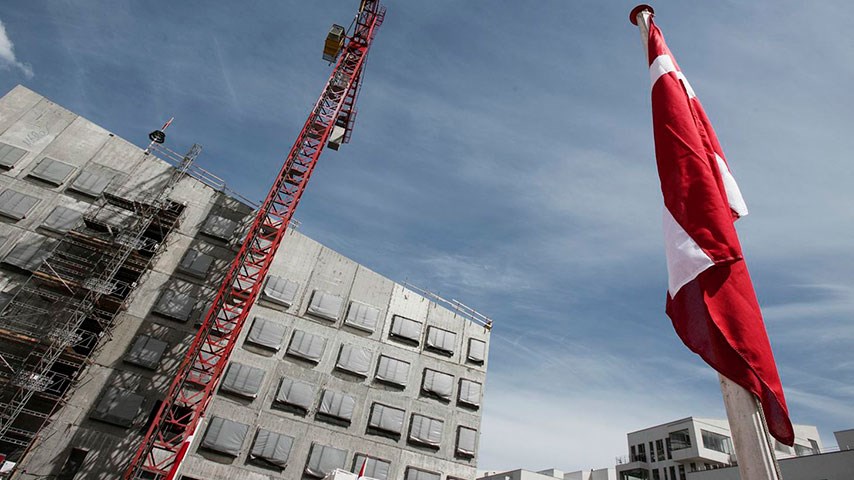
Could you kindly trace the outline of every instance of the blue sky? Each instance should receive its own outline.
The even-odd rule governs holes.
[[[396,281],[406,281],[465,302],[495,318],[481,440],[479,469],[613,467],[614,457],[626,454],[625,432],[686,416],[725,417],[716,375],[680,343],[663,311],[666,275],[661,234],[661,197],[653,157],[648,76],[637,30],[626,19],[634,2],[519,2],[434,0],[429,2],[389,2],[388,15],[371,52],[352,143],[323,156],[297,214],[304,233]],[[657,22],[710,116],[752,213],[737,225],[777,358],[793,421],[818,425],[826,445],[834,444],[832,431],[854,427],[854,326],[854,247],[852,98],[849,90],[854,74],[854,44],[851,39],[852,9],[844,2],[727,2],[656,2]],[[205,147],[200,163],[250,198],[262,199],[330,72],[319,56],[330,23],[349,23],[358,1],[207,2],[49,1],[6,2],[0,10],[6,38],[0,38],[0,93],[21,83],[141,146],[150,130],[175,115],[168,142],[182,149],[197,141]]]

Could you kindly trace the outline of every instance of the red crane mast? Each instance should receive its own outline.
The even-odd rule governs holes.
[[[385,15],[385,7],[377,0],[362,0],[354,24],[353,34],[345,37],[337,61],[328,81],[289,153],[269,193],[260,208],[239,252],[229,268],[196,336],[177,371],[166,396],[123,478],[127,480],[143,479],[174,480],[179,468],[213,394],[250,309],[257,297],[272,261],[322,151],[327,142],[334,149],[349,140],[355,114],[355,104],[368,51]]]

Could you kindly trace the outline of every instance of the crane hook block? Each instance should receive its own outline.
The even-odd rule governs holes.
[[[335,24],[333,24],[328,33],[325,43],[323,53],[323,59],[329,62],[334,62],[343,47],[345,39],[345,30],[343,26]]]
[[[156,131],[152,131],[149,135],[149,138],[152,142],[160,144],[163,144],[165,141],[165,133],[161,130],[154,130]]]

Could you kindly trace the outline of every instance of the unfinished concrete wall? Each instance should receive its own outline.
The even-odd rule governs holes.
[[[438,474],[440,479],[474,478],[477,458],[458,449],[459,427],[475,432],[474,451],[480,430],[481,402],[488,360],[489,331],[296,232],[289,231],[268,275],[295,283],[295,297],[287,303],[264,297],[254,306],[229,363],[258,369],[264,374],[251,395],[220,391],[212,402],[182,470],[185,479],[266,478],[308,479],[319,470],[309,461],[315,444],[343,451],[341,468],[357,469],[357,454],[388,462],[387,478],[404,478],[412,468]],[[164,393],[240,241],[240,229],[226,235],[212,235],[205,223],[214,216],[246,224],[250,208],[188,177],[175,189],[170,198],[186,205],[176,231],[169,236],[151,268],[141,280],[109,341],[105,341],[67,402],[22,463],[19,478],[43,478],[59,474],[71,458],[83,457],[74,479],[112,479],[126,467],[160,398]],[[24,219],[0,219],[0,256],[5,255],[25,234],[42,233],[39,226],[54,207],[60,204],[85,211],[94,199],[72,192],[64,185],[50,186],[26,176],[45,155],[70,164],[79,169],[107,169],[119,178],[113,193],[138,200],[163,187],[171,169],[162,161],[144,154],[140,149],[20,86],[0,100],[0,141],[27,151],[15,167],[0,174],[0,191],[9,187],[39,197],[40,201]],[[233,456],[201,446],[214,417],[249,425]],[[115,388],[143,398],[128,426],[99,419],[98,406]],[[250,455],[259,429],[294,438],[285,460],[277,466]],[[306,412],[286,408],[275,400],[283,379],[307,382],[314,390]],[[405,412],[399,435],[387,435],[368,427],[374,404],[385,405]],[[257,316],[285,329],[278,351],[247,340]],[[349,422],[319,412],[325,390],[352,397],[352,411]],[[402,387],[378,380],[377,370],[382,356],[409,363]],[[338,366],[342,345],[371,353],[365,374],[354,374]],[[411,439],[415,415],[443,421],[434,446]],[[298,332],[326,341],[315,362],[288,351]],[[425,369],[452,376],[449,396],[441,399],[422,390]],[[140,342],[166,346],[154,364],[140,365],[133,353]],[[371,329],[346,320],[351,310],[363,306],[377,308],[376,322]],[[421,324],[414,341],[394,334],[392,327],[399,315]],[[192,303],[191,312],[162,312],[163,295],[178,295]],[[0,289],[10,292],[26,278],[22,274],[0,270]],[[187,255],[210,256],[210,263],[203,273],[188,267]],[[469,356],[470,340],[483,342],[483,353]],[[438,332],[442,348],[429,347]]]

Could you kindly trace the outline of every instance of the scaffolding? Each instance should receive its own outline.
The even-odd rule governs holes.
[[[178,225],[184,206],[169,199],[176,184],[186,176],[202,149],[196,144],[183,156],[153,141],[145,153],[154,153],[176,166],[165,184],[142,200],[131,200],[122,193],[122,185],[110,185],[84,214],[81,222],[57,241],[0,313],[0,447],[0,452],[9,462],[18,462],[34,444],[53,413],[66,402],[94,353],[109,339],[119,313],[125,309],[136,286],[162,248],[165,239]]]

